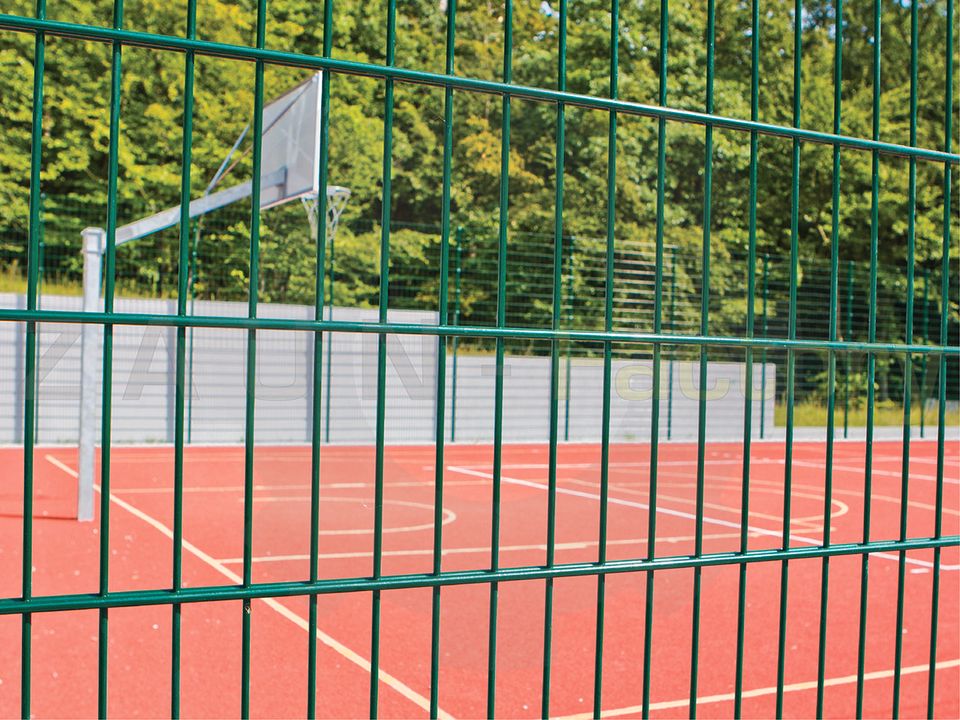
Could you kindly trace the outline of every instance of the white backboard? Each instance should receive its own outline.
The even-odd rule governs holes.
[[[260,208],[268,208],[301,198],[315,197],[319,192],[320,106],[323,77],[320,71],[283,95],[264,106],[260,184]],[[181,209],[179,205],[123,226],[117,229],[116,244],[121,245],[179,223]],[[190,218],[197,217],[250,196],[252,192],[252,183],[247,181],[190,201],[188,211]]]
[[[268,104],[263,109],[262,160],[261,175],[261,207],[266,208],[306,196],[318,194],[318,174],[320,151],[320,106],[323,77],[319,71],[302,83]],[[268,185],[263,179],[276,177],[277,173],[285,170],[285,176],[281,185]]]

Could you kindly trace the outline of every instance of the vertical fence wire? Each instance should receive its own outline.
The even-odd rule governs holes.
[[[903,433],[901,478],[899,538],[903,541],[907,536],[910,463],[911,417],[911,399],[913,376],[913,359],[911,353],[906,353],[904,360],[903,407]],[[915,159],[911,158],[909,164],[907,250],[905,325],[905,342],[913,343],[915,278],[915,243],[917,192],[917,168]],[[892,716],[897,719],[900,714],[901,674],[903,650],[903,628],[905,604],[906,552],[900,551],[898,561],[898,573],[892,711]],[[910,117],[909,140],[911,148],[917,144],[917,105],[919,33],[918,22],[918,3],[912,2],[910,8]]]
[[[247,330],[245,373],[244,489],[243,498],[243,563],[242,582],[246,588],[252,584],[254,481],[255,421],[257,334],[255,327]],[[251,221],[250,227],[248,291],[248,318],[257,318],[260,277],[260,240],[262,149],[265,63],[257,59],[255,66],[254,104],[253,111]],[[252,606],[250,598],[245,598],[242,603],[241,673],[241,716],[247,719],[250,715],[251,639]],[[258,0],[256,27],[256,48],[265,47],[265,35],[267,0]]]
[[[463,226],[458,226],[455,235],[456,246],[455,251],[454,294],[453,325],[457,327],[460,323],[460,315],[463,245],[465,241],[465,235]],[[458,361],[459,337],[455,335],[452,339],[451,379],[450,437],[450,442],[456,442],[457,399],[458,387]]]
[[[846,300],[846,330],[844,335],[848,341],[853,338],[853,302],[854,292],[853,261],[848,261],[847,265]],[[844,401],[843,434],[844,439],[848,439],[849,431],[850,391],[851,359],[850,353],[845,353],[844,380]]]
[[[23,498],[21,585],[21,597],[28,601],[33,595],[33,523],[35,432],[37,357],[37,322],[31,321],[26,324],[26,335],[24,351]],[[39,270],[38,266],[40,217],[40,186],[41,180],[46,37],[43,32],[36,32],[34,44],[33,103],[31,122],[30,179],[30,204],[29,211],[27,309],[32,311],[37,307]],[[32,615],[28,612],[21,616],[21,663],[20,670],[21,716],[28,719],[31,715]],[[46,19],[46,0],[36,0],[35,17],[40,20]]]
[[[653,347],[653,376],[652,380],[649,485],[647,537],[647,558],[652,561],[656,555],[657,490],[659,455],[659,420],[661,357],[661,345],[656,343]],[[656,242],[655,259],[654,332],[662,332],[662,298],[666,176],[666,121],[660,118],[657,129]],[[655,584],[655,573],[651,571],[646,574],[645,592],[642,697],[642,715],[649,718],[653,647]],[[660,46],[658,52],[659,75],[658,82],[658,104],[663,107],[667,104],[668,92],[669,0],[660,0]]]
[[[790,269],[788,339],[793,340],[797,339],[797,304],[799,257],[800,169],[801,150],[799,140],[794,138],[792,148],[790,234]],[[796,353],[792,347],[787,348],[787,375],[782,540],[782,549],[786,551],[790,548],[793,466]],[[776,696],[776,717],[783,717],[783,703],[785,672],[788,612],[789,560],[781,562],[778,648]],[[802,38],[803,9],[801,0],[796,0],[793,15],[794,40],[793,47],[794,62],[793,93],[793,127],[799,128],[801,119]]]
[[[313,363],[312,367],[313,391],[311,402],[311,427],[309,577],[311,582],[317,582],[319,575],[320,496],[321,490],[321,426],[329,434],[329,410],[331,354],[332,340],[327,340],[327,383],[323,383],[323,364],[324,338],[322,332],[314,332]],[[328,242],[327,209],[331,72],[323,73],[321,82],[319,156],[316,237],[315,298],[314,318],[324,318],[325,300],[326,253]],[[318,616],[317,595],[310,594],[308,605],[307,717],[316,717]],[[324,0],[322,49],[323,57],[330,57],[332,49],[334,0]],[[324,389],[327,394],[328,401],[326,418],[322,421],[321,409]]]
[[[746,337],[753,337],[755,318],[757,220],[758,162],[759,140],[757,132],[750,132],[748,245]],[[739,550],[743,554],[749,550],[749,526],[751,451],[753,403],[753,348],[746,348],[745,353],[745,364],[743,454]],[[738,718],[742,717],[743,667],[745,643],[745,622],[747,606],[747,564],[739,566],[737,632],[735,669],[734,716]],[[751,121],[759,120],[760,9],[758,0],[753,0],[751,7]],[[765,402],[761,394],[761,408]]]
[[[871,174],[870,264],[868,337],[870,342],[875,342],[877,335],[877,270],[878,258],[880,158],[878,152],[872,151]],[[863,497],[864,501],[862,543],[869,543],[870,539],[873,457],[876,357],[874,352],[867,351],[867,380],[866,435]],[[869,555],[864,553],[861,560],[859,626],[856,701],[856,716],[863,717],[865,660],[867,636],[869,569]],[[881,87],[880,83],[881,39],[881,0],[875,0],[873,15],[873,67],[872,71],[873,101],[872,138],[878,141],[880,132]]]
[[[764,338],[768,337],[768,275],[769,257],[765,253],[762,258],[761,308],[761,333]],[[760,407],[760,421],[759,436],[761,440],[765,438],[765,414],[767,391],[767,349],[765,345],[761,351],[761,395],[764,400]],[[776,391],[774,387],[774,396]]]
[[[675,318],[676,296],[677,252],[677,248],[673,247],[671,251],[671,276],[669,320],[669,330],[672,335],[676,330]],[[675,360],[671,357],[668,360],[668,387],[667,410],[667,427],[666,434],[667,440],[672,439],[673,411],[674,393],[673,385]],[[661,29],[661,36],[664,36],[664,31]],[[665,59],[662,64],[666,65]]]
[[[176,331],[174,446],[173,531],[172,587],[176,591],[182,590],[182,578],[184,471],[186,356],[187,335],[185,326],[179,326]],[[182,148],[180,198],[181,207],[187,207],[191,197],[191,181],[195,72],[195,53],[187,50],[184,61]],[[187,313],[190,270],[190,214],[181,212],[179,221],[177,315],[184,318]],[[172,607],[171,630],[171,688],[170,713],[172,718],[180,717],[181,671],[181,635],[182,605],[176,602]],[[193,40],[196,36],[197,1],[189,0],[187,8],[187,37]]]
[[[926,392],[927,370],[927,358],[924,354],[920,359],[921,366],[920,371],[919,390],[920,394],[919,401],[920,408],[919,417],[919,435],[921,439],[925,438]],[[923,288],[922,305],[921,336],[920,340],[921,344],[927,344],[929,340],[929,268],[924,268],[923,273]]]
[[[565,318],[568,329],[573,329],[574,313],[574,268],[575,236],[570,236],[569,241],[569,248],[566,261],[565,283],[566,291],[562,305],[566,312]],[[572,347],[571,341],[565,341],[564,397],[564,441],[570,441],[570,427],[572,367],[571,357]]]
[[[598,530],[598,564],[606,563],[608,530],[612,363],[612,343],[608,340],[603,343],[603,363],[600,464],[600,488]],[[612,328],[613,314],[616,208],[617,112],[610,111],[608,121],[607,152],[606,225],[604,299],[604,329],[609,332]],[[600,717],[602,710],[603,666],[603,650],[605,626],[605,575],[597,575],[596,621],[594,663],[593,710],[594,717]],[[619,73],[619,51],[620,15],[619,0],[611,0],[610,11],[610,28],[609,89],[610,97],[616,99],[618,95]]]
[[[943,538],[944,487],[947,374],[947,358],[942,352],[939,356],[936,480],[935,521],[934,538]],[[951,230],[952,166],[945,162],[943,172],[943,233],[942,237],[940,341],[941,346],[947,346],[949,340],[947,314],[944,310],[949,306],[950,274],[949,266],[950,254]],[[936,662],[937,654],[940,588],[941,549],[934,548],[933,575],[931,598],[931,621],[927,708],[927,717],[933,719],[935,710]],[[954,54],[954,0],[947,0],[946,11],[946,63],[944,142],[945,152],[952,153]]]
[[[436,394],[434,509],[433,526],[432,572],[439,577],[442,570],[442,550],[445,420],[446,398],[446,369],[448,340],[445,336],[438,339]],[[444,92],[444,118],[441,251],[439,275],[438,322],[447,323],[449,296],[449,256],[451,223],[450,219],[451,205],[454,105],[453,89],[448,86]],[[439,710],[440,629],[441,621],[440,612],[441,590],[438,584],[432,591],[431,628],[430,717],[437,718]],[[456,17],[456,0],[450,0],[447,9],[445,65],[445,74],[454,75],[454,60]]]
[[[694,552],[696,557],[702,556],[703,550],[704,500],[706,448],[708,351],[706,345],[699,346],[698,427],[696,479],[696,506]],[[713,152],[713,125],[707,125],[705,129],[704,153],[702,271],[700,334],[705,337],[709,332],[710,260],[712,194]],[[700,637],[700,618],[702,579],[702,566],[694,566],[693,577],[693,598],[689,716],[695,719],[697,712],[697,701]],[[715,47],[715,0],[709,0],[707,9],[706,64],[706,113],[712,114],[714,107]]]
[[[557,102],[556,129],[553,274],[551,330],[559,332],[562,316],[563,244],[564,162],[566,151],[565,126],[565,102]],[[552,337],[550,360],[551,365],[550,384],[548,470],[548,489],[546,563],[548,567],[554,567],[555,561],[557,483],[557,458],[559,438],[559,409],[560,339]],[[549,717],[553,620],[554,578],[550,577],[545,580],[543,662],[541,717]],[[557,85],[561,92],[566,91],[567,18],[568,9],[567,0],[561,0],[559,18]]]
[[[823,522],[823,545],[828,548],[831,542],[833,493],[833,466],[835,433],[836,375],[836,353],[831,349],[828,354],[827,404]],[[838,336],[839,252],[841,161],[841,150],[839,145],[833,145],[833,158],[831,220],[830,304],[829,315],[829,339],[834,343]],[[826,662],[830,558],[825,556],[821,562],[821,590],[819,616],[816,710],[817,717],[823,717]],[[841,126],[842,100],[843,16],[843,0],[838,0],[835,7],[834,36],[834,101],[833,128],[834,134],[839,134]]]
[[[121,75],[122,44],[114,40],[111,51],[111,76],[107,194],[107,217],[105,263],[103,273],[104,313],[114,312],[114,302],[116,274],[117,186],[118,178],[120,117],[122,88]],[[106,596],[109,592],[110,520],[112,424],[113,367],[114,327],[109,323],[104,326],[102,370],[101,450],[99,558],[99,595]],[[108,643],[109,609],[100,608],[98,620],[98,715],[102,718],[107,716],[108,704]],[[112,25],[114,29],[121,29],[123,24],[123,0],[114,0]]]
[[[501,123],[501,145],[497,261],[496,328],[506,328],[507,243],[508,237],[511,108],[511,96],[505,93],[502,98]],[[499,569],[501,488],[502,484],[504,388],[504,338],[497,335],[495,354],[494,421],[492,469],[492,499],[490,571]],[[499,595],[499,582],[493,581],[490,585],[488,635],[487,699],[486,703],[487,717],[496,717],[496,683]],[[513,25],[513,0],[505,0],[504,13],[503,83],[512,83]]]
[[[391,222],[393,130],[394,118],[394,80],[388,77],[385,81],[383,136],[382,195],[381,236],[380,247],[380,281],[378,311],[378,319],[381,324],[387,324],[389,301],[390,230]],[[386,368],[388,335],[381,332],[378,336],[377,355],[377,388],[375,470],[373,577],[378,578],[382,577],[383,537],[383,508],[385,460],[384,451],[386,423]],[[370,705],[370,718],[377,718],[379,711],[379,686],[381,607],[381,590],[373,590],[372,595]],[[394,66],[396,57],[396,0],[389,0],[387,9],[386,62],[388,66]]]
[[[331,442],[331,407],[333,391],[332,380],[332,342],[328,342],[326,349],[327,358],[326,363],[326,382],[325,405],[324,439],[327,444]],[[335,307],[336,254],[335,234],[330,236],[329,249],[329,307],[327,311],[327,320],[333,320]]]

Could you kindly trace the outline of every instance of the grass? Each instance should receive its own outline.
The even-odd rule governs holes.
[[[42,279],[40,289],[41,295],[75,296],[83,296],[83,291],[82,283],[66,280],[53,276],[46,275]],[[14,263],[8,267],[0,270],[0,293],[6,293],[25,294],[27,290],[27,280],[23,275],[18,265]],[[116,295],[126,298],[147,299],[165,299],[176,296],[166,292],[158,295],[145,290],[135,282],[119,278],[116,284]]]
[[[816,402],[801,402],[794,405],[794,425],[799,426],[814,426],[821,427],[826,425],[827,409],[825,405]],[[874,426],[903,426],[903,405],[892,401],[876,401],[874,411]],[[849,408],[848,425],[855,427],[865,427],[867,416],[866,404],[851,404]],[[775,408],[775,422],[779,427],[786,424],[787,406],[778,403]],[[927,408],[924,414],[924,422],[927,427],[934,427],[937,423],[937,407]],[[947,425],[957,425],[960,421],[960,410],[948,408],[945,419]],[[920,403],[914,403],[911,408],[911,425],[919,425],[921,416]],[[842,402],[838,402],[835,408],[835,422],[838,427],[842,427],[844,420],[844,408]]]
[[[0,271],[0,292],[22,294],[26,293],[27,287],[27,281],[17,263],[13,263]],[[82,284],[74,282],[65,282],[58,279],[48,277],[43,279],[43,294],[75,296],[82,295]]]

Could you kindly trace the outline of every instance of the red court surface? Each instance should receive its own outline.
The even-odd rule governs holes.
[[[110,591],[170,587],[173,509],[173,450],[161,447],[114,448],[110,551]],[[186,586],[237,584],[242,570],[243,447],[189,447],[185,459],[184,578]],[[76,451],[65,447],[37,450],[34,537],[34,594],[96,593],[98,581],[98,524],[74,521]],[[309,447],[256,447],[253,544],[253,581],[303,580],[309,575]],[[372,447],[323,447],[320,578],[358,577],[372,574],[374,451]],[[32,703],[36,717],[94,716],[97,708],[97,611],[38,613],[33,618]],[[109,610],[109,714],[118,718],[169,714],[171,609],[167,605]],[[241,601],[185,604],[183,611],[182,714],[187,717],[238,716],[240,709]],[[307,599],[285,598],[252,603],[251,713],[259,717],[303,716],[306,712]],[[318,714],[327,717],[368,716],[371,597],[364,593],[319,596]],[[477,717],[485,715],[489,586],[480,583],[442,589],[439,705],[446,716]],[[430,589],[383,592],[380,709],[383,717],[426,717],[430,673]],[[389,446],[386,450],[383,574],[431,572],[434,448]],[[497,715],[536,718],[540,712],[543,634],[544,580],[501,583],[497,667]],[[444,487],[443,570],[484,569],[490,562],[491,448],[447,446]],[[597,579],[582,577],[555,580],[551,715],[574,716],[591,713]],[[687,717],[691,653],[692,569],[656,573],[651,702],[654,717]],[[500,562],[503,567],[544,564],[548,494],[546,445],[508,445],[504,450]],[[607,576],[603,708],[614,716],[640,716],[645,573]],[[733,709],[738,569],[727,565],[703,569],[699,687],[700,717],[730,717]],[[748,565],[743,715],[768,718],[774,714],[781,563]],[[556,562],[595,561],[598,551],[600,452],[596,445],[559,446]],[[815,714],[821,559],[790,561],[785,716],[810,717]],[[855,715],[860,556],[837,556],[830,563],[826,712],[831,718]],[[891,715],[898,569],[897,555],[870,557],[865,715]],[[610,456],[609,560],[646,556],[650,446],[616,445]],[[926,716],[933,550],[907,554],[901,715]],[[691,555],[694,547],[696,447],[666,443],[660,450],[656,555]],[[706,459],[704,549],[708,554],[738,549],[743,446],[710,443]],[[943,550],[937,655],[936,716],[960,716],[960,551],[954,546]],[[783,442],[754,443],[751,455],[750,549],[775,548],[781,544],[784,475]],[[804,442],[795,445],[791,545],[798,548],[822,543],[825,444]],[[18,598],[21,581],[22,450],[0,450],[0,595]],[[864,443],[837,442],[831,524],[834,543],[859,542],[862,534]],[[901,444],[875,442],[871,539],[896,539],[899,533]],[[929,537],[934,533],[936,443],[916,440],[910,447],[909,537]],[[0,716],[19,715],[20,616],[0,616]],[[942,532],[956,535],[960,526],[960,444],[948,442]]]

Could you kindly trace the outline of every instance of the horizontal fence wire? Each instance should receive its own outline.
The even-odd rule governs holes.
[[[448,76],[412,69],[325,58],[281,51],[95,26],[0,14],[0,27],[21,32],[46,34],[160,50],[192,51],[199,55],[321,70],[344,74],[392,80],[507,96],[656,118],[746,132],[754,131],[767,135],[825,144],[834,144],[861,150],[872,150],[893,156],[910,157],[954,165],[960,164],[960,156],[940,150],[917,148],[874,140],[738,119],[666,107],[661,107],[543,88],[521,86],[466,77]]]
[[[440,574],[385,575],[380,578],[364,577],[295,582],[253,583],[249,585],[203,586],[179,590],[115,591],[103,596],[97,594],[34,596],[29,599],[7,598],[0,600],[0,615],[149,605],[327,594],[426,587],[485,584],[551,578],[591,576],[686,568],[711,567],[816,558],[954,547],[960,542],[960,535],[944,535],[940,537],[912,538],[904,542],[892,540],[850,544],[835,543],[828,547],[792,547],[788,550],[755,550],[744,553],[709,553],[698,556],[659,556],[653,560],[609,560],[604,563],[560,563],[553,566],[505,567],[494,570],[464,571],[445,571]]]

